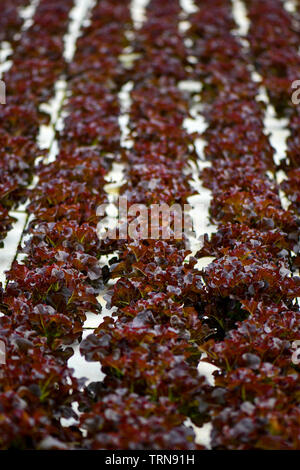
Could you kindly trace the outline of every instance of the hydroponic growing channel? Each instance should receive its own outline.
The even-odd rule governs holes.
[[[0,69],[6,104],[0,104],[0,266],[1,270],[0,359],[0,449],[5,450],[206,450],[300,450],[300,276],[300,92],[300,3],[296,0],[3,0],[0,22]]]

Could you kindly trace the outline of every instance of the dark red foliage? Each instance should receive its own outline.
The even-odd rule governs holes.
[[[84,442],[84,448],[98,450],[102,449],[153,450],[171,449],[182,450],[193,450],[202,448],[194,443],[194,432],[191,428],[184,425],[185,416],[179,413],[175,405],[166,398],[161,398],[156,404],[147,396],[140,396],[132,393],[128,396],[128,390],[123,388],[104,395],[100,402],[94,405],[90,412],[83,414],[81,418],[81,427],[87,431],[87,436]]]
[[[14,41],[15,35],[20,32],[23,22],[20,16],[19,11],[19,7],[28,5],[29,0],[3,0],[1,3],[1,8],[2,12],[0,22],[0,40],[9,42]]]
[[[39,129],[39,125],[49,121],[49,117],[39,110],[39,105],[50,100],[54,93],[55,83],[64,69],[65,65],[63,57],[64,44],[63,37],[67,30],[69,19],[69,13],[73,5],[73,0],[66,0],[63,4],[50,0],[43,0],[37,5],[31,26],[25,30],[21,30],[23,23],[20,16],[20,7],[29,4],[26,0],[9,2],[5,1],[1,5],[3,17],[0,21],[0,34],[1,40],[16,41],[11,68],[3,74],[3,79],[6,85],[6,105],[0,107],[1,144],[3,148],[1,152],[1,171],[0,192],[1,204],[9,208],[16,207],[27,199],[24,189],[31,181],[33,176],[35,159],[45,153],[38,150],[35,143]],[[0,239],[4,238],[7,232],[11,227],[7,222],[7,217],[4,212],[0,217]],[[18,40],[16,34],[20,32]]]
[[[100,308],[95,297],[95,289],[86,283],[87,276],[83,274],[78,270],[65,263],[59,264],[46,265],[40,268],[30,269],[25,266],[15,262],[11,270],[8,274],[8,280],[14,281],[9,283],[6,291],[8,296],[17,296],[24,293],[26,298],[36,304],[44,302],[62,312],[77,317],[81,320],[85,320],[85,311],[92,311],[97,312]],[[92,274],[100,277],[102,272]]]
[[[254,101],[256,84],[252,83],[247,60],[237,38],[231,32],[235,26],[231,11],[231,2],[227,0],[215,0],[209,3],[198,0],[199,11],[192,16],[190,31],[194,40],[193,52],[200,62],[195,68],[195,75],[204,81],[202,97],[205,104],[204,113],[208,123],[204,136],[207,141],[204,155],[214,163],[202,172],[203,183],[214,192],[210,210],[213,221],[218,224],[218,231],[210,237],[206,236],[198,257],[213,256],[217,258],[203,272],[204,288],[208,295],[201,294],[200,312],[203,324],[216,331],[215,336],[199,348],[208,354],[207,361],[218,367],[215,377],[215,387],[205,395],[212,420],[212,449],[299,449],[299,368],[293,361],[294,341],[299,340],[299,307],[296,299],[299,295],[299,277],[294,275],[299,262],[299,222],[297,174],[298,128],[297,107],[291,120],[291,136],[288,140],[288,159],[282,161],[281,168],[292,168],[281,186],[292,202],[288,210],[282,210],[278,187],[267,170],[274,173],[273,150],[263,132],[262,119],[263,107]],[[292,81],[296,78],[299,67],[298,47],[299,33],[295,30],[293,18],[284,8],[281,2],[250,0],[244,2],[249,9],[250,27],[248,36],[254,65],[262,76],[270,98],[278,113],[288,115],[292,112],[290,97]]]
[[[63,57],[63,37],[67,29],[73,1],[40,0],[31,26],[16,41],[12,68],[4,75],[8,85],[7,107],[1,108],[0,193],[0,239],[13,223],[8,211],[30,197],[29,212],[32,216],[22,248],[24,261],[15,261],[7,275],[7,287],[1,294],[0,340],[6,344],[7,360],[0,372],[0,449],[165,449],[196,450],[194,431],[185,424],[187,416],[197,426],[212,421],[212,449],[299,449],[299,366],[293,362],[294,342],[300,340],[299,306],[300,280],[296,271],[299,267],[299,109],[292,109],[287,94],[299,68],[298,46],[299,36],[292,17],[279,0],[244,0],[249,12],[249,56],[236,33],[231,0],[194,0],[198,10],[189,16],[189,29],[183,34],[179,28],[182,17],[180,1],[151,0],[147,6],[145,21],[132,37],[127,31],[133,29],[129,1],[106,0],[95,3],[88,26],[83,27],[74,58],[67,67]],[[124,161],[126,182],[120,189],[120,196],[126,196],[129,204],[182,204],[193,194],[189,162],[197,159],[195,139],[201,135],[188,133],[184,127],[193,96],[179,90],[179,81],[191,78],[202,82],[200,111],[206,119],[204,158],[213,164],[200,173],[204,186],[212,191],[211,220],[218,225],[215,234],[203,238],[203,247],[194,258],[185,246],[186,239],[150,239],[98,240],[96,207],[109,201],[104,189],[112,161]],[[57,78],[66,71],[68,79],[64,126],[57,134],[60,150],[54,162],[43,162],[33,169],[39,151],[34,142],[41,124],[47,121],[38,106],[52,97]],[[274,150],[263,130],[265,105],[257,100],[260,84],[252,81],[251,64],[261,75],[269,96],[279,115],[291,116],[287,159],[279,166],[289,172],[280,187],[275,180]],[[82,341],[79,349],[87,361],[97,361],[106,378],[85,387],[65,364],[73,352],[69,345],[81,341],[86,314],[101,312],[97,298],[109,278],[117,280],[106,293],[107,308],[114,307],[111,317],[105,317],[96,330]],[[128,125],[132,148],[125,150],[121,145],[119,90],[130,79],[133,83]],[[16,2],[0,25],[7,24],[9,39],[20,28]],[[197,369],[200,358],[217,367],[212,387]],[[137,57],[133,66],[125,69],[118,58],[129,45]],[[197,258],[216,257],[204,270],[196,269]],[[108,266],[100,267],[100,255],[115,253]],[[291,203],[286,211],[282,207],[279,190],[283,190]],[[33,190],[26,191],[35,170],[39,180]],[[71,418],[74,425],[66,427],[60,419]],[[77,402],[81,416],[73,410]]]

